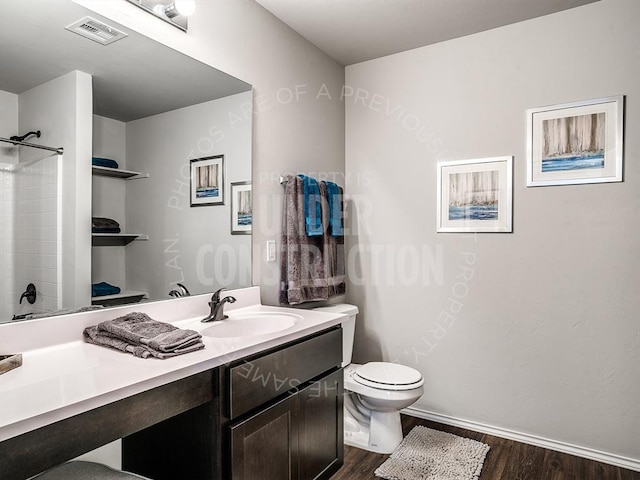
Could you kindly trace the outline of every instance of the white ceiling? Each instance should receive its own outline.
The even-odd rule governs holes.
[[[92,74],[94,113],[125,122],[249,90],[251,86],[231,76],[104,18],[68,0],[0,0],[0,90],[18,94],[74,70]],[[127,37],[105,46],[64,29],[87,15],[127,33]]]
[[[487,30],[591,3],[599,0],[255,0],[261,5],[341,64],[348,65]]]

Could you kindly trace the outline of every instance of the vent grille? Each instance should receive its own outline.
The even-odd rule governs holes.
[[[103,45],[107,45],[123,38],[127,36],[127,34],[113,27],[111,27],[91,17],[86,17],[64,28],[70,31],[97,42]]]

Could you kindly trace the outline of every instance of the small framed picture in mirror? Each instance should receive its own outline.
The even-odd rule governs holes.
[[[190,184],[191,206],[224,205],[224,155],[213,156],[190,160]]]
[[[252,230],[252,187],[250,181],[239,182],[231,183],[231,234],[251,234]]]

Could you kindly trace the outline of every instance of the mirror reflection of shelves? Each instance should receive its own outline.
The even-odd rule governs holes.
[[[122,290],[116,294],[93,296],[91,300],[91,305],[113,306],[137,303],[148,300],[148,292],[128,288],[127,264],[128,246],[135,241],[150,240],[148,235],[127,232],[123,220],[127,217],[125,204],[126,192],[129,187],[136,189],[138,184],[129,184],[129,180],[146,179],[150,174],[124,169],[126,154],[124,138],[124,124],[111,119],[94,115],[94,151],[108,153],[107,158],[118,158],[118,167],[92,165],[93,188],[92,197],[93,206],[92,213],[96,221],[94,227],[103,229],[124,230],[118,233],[97,231],[91,235],[92,255],[92,284],[103,282]]]
[[[101,233],[92,233],[92,246],[125,246],[135,240],[147,240],[149,239],[148,235],[121,233],[117,234]]]
[[[92,170],[93,175],[125,179],[125,180],[129,180],[145,178],[149,178],[149,173],[143,173],[121,169],[112,168],[93,165]]]
[[[132,303],[138,303],[147,298],[147,292],[142,292],[130,290],[126,290],[118,294],[108,295],[93,297],[91,301],[92,305],[98,305],[109,306],[122,305]]]
[[[92,246],[125,246],[135,240],[148,240],[149,236],[135,233],[92,233]],[[114,168],[92,165],[92,172],[93,176],[106,177],[125,180],[132,180],[136,179],[149,178],[149,174],[118,168]]]

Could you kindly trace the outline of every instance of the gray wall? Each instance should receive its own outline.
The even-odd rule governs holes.
[[[263,303],[276,304],[278,300],[279,273],[278,262],[265,262],[265,242],[272,239],[279,240],[280,233],[282,193],[279,177],[282,173],[303,172],[327,175],[344,185],[344,104],[340,100],[341,88],[344,82],[344,68],[252,0],[226,0],[199,2],[197,11],[189,20],[189,31],[187,35],[141,11],[137,7],[119,2],[96,2],[92,0],[72,0],[107,17],[252,84],[254,88],[254,111],[244,114],[253,121],[253,185],[254,207],[253,246],[253,284],[260,285]]]
[[[346,149],[347,189],[352,198],[349,301],[361,307],[355,349],[355,360],[391,359],[419,369],[425,378],[425,394],[415,406],[421,410],[535,436],[640,460],[640,323],[640,256],[638,238],[640,234],[640,61],[640,3],[635,0],[603,0],[577,9],[347,67],[346,81],[354,90],[346,102]],[[525,109],[618,94],[627,95],[624,183],[525,188]],[[436,161],[466,159],[514,154],[514,229],[512,234],[436,234]]]
[[[251,107],[252,95],[250,91],[220,99],[129,122],[126,126],[127,168],[149,174],[149,178],[126,181],[126,222],[128,231],[149,236],[149,240],[132,242],[126,249],[126,284],[129,289],[148,292],[150,299],[163,299],[179,283],[185,284],[192,294],[210,292],[221,287],[234,288],[251,285],[251,236],[231,234],[231,202],[230,183],[251,180],[251,118],[232,122],[230,118],[239,118],[244,108]],[[226,190],[224,205],[190,207],[190,160],[224,154],[225,170],[224,181]]]

